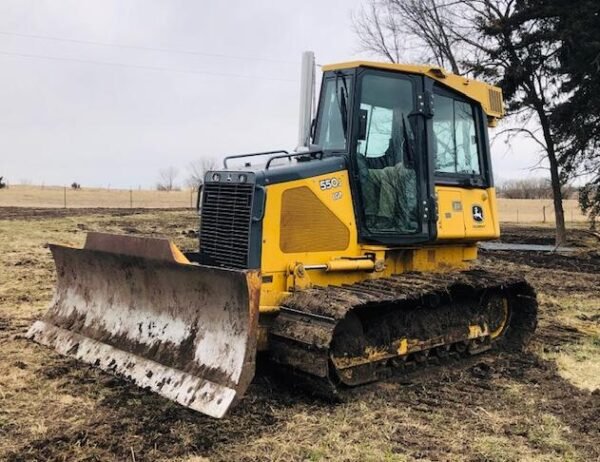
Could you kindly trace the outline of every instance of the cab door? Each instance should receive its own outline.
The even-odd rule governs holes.
[[[360,241],[387,244],[408,244],[431,240],[430,228],[432,215],[428,198],[431,194],[424,131],[425,123],[419,108],[423,84],[421,77],[403,73],[359,68],[356,79],[357,90],[354,105],[352,149],[350,153],[354,195]]]

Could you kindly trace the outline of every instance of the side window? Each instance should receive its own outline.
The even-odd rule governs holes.
[[[344,150],[346,146],[346,137],[342,115],[343,108],[342,99],[340,92],[343,85],[342,80],[328,79],[322,84],[325,86],[322,98],[322,106],[318,121],[317,136],[316,142],[324,149],[329,150]],[[347,78],[346,87],[349,95],[351,91],[351,81]]]
[[[435,95],[435,114],[433,120],[435,167],[437,173],[478,175],[481,171],[480,166],[480,160],[475,120],[474,108],[471,104],[441,95]]]

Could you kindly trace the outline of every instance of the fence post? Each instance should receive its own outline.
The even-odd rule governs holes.
[[[66,186],[64,186],[63,191],[63,205],[66,210],[67,207],[67,190]]]
[[[543,223],[546,223],[546,207],[544,204],[543,209]]]
[[[131,208],[133,208],[133,202],[132,193],[132,189],[129,190],[130,207]]]
[[[190,187],[190,209],[193,209],[193,190],[194,192],[193,188]]]

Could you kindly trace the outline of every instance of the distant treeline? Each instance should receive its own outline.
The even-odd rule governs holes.
[[[512,199],[553,199],[553,193],[550,181],[544,178],[532,178],[528,179],[517,179],[504,181],[496,186],[497,197]],[[562,193],[562,197],[566,199],[572,198],[576,198],[577,193],[575,189],[570,186],[564,186]]]

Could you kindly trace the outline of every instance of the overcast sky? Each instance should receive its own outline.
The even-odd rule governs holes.
[[[244,1],[56,0],[0,0],[0,173],[14,183],[26,181],[36,184],[60,185],[78,181],[84,186],[152,187],[161,168],[173,166],[180,170],[179,180],[184,180],[188,163],[201,158],[219,158],[229,154],[284,148],[291,149],[296,145],[301,51],[313,49],[320,64],[370,57],[360,51],[352,27],[352,13],[360,8],[361,0]],[[502,179],[544,174],[527,171],[537,158],[532,145],[519,141],[511,153],[502,142],[493,146],[495,176]]]

